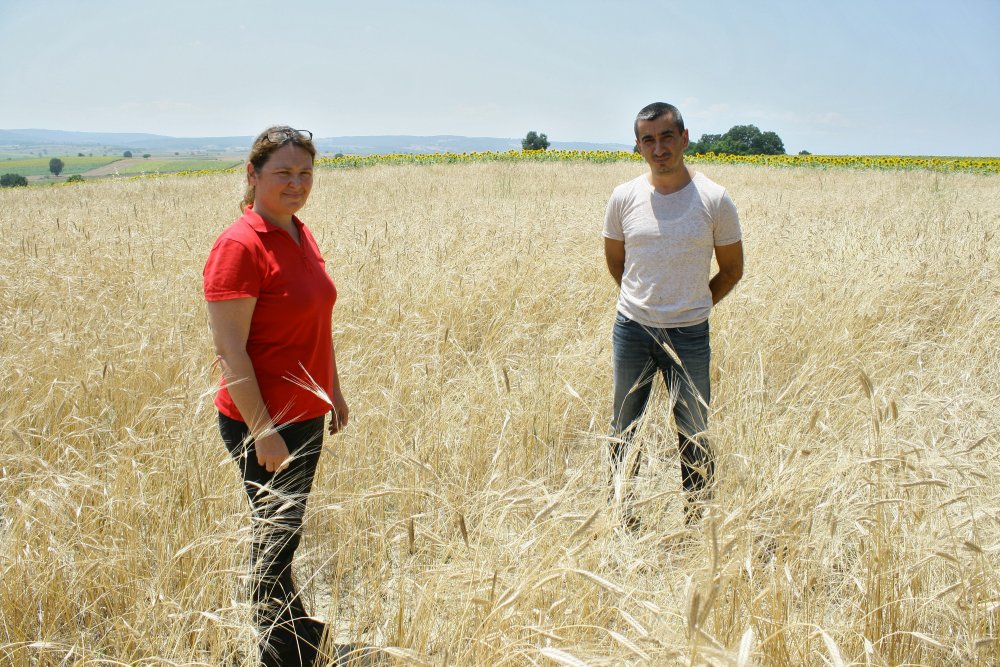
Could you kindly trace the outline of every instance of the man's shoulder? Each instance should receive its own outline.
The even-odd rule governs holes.
[[[712,180],[699,171],[693,175],[692,182],[702,202],[711,210],[718,210],[719,206],[731,205],[731,199],[726,188],[722,185]]]
[[[693,176],[692,181],[695,186],[701,193],[706,194],[714,198],[721,197],[726,191],[725,187],[709,178],[702,171],[695,171]]]
[[[622,198],[630,196],[645,189],[649,190],[648,180],[646,174],[641,174],[634,178],[620,184],[615,187],[612,193],[612,198]]]

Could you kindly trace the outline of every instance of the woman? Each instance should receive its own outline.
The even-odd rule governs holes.
[[[248,186],[243,202],[243,213],[215,242],[204,268],[204,289],[215,349],[224,372],[215,401],[222,438],[240,469],[252,511],[254,539],[251,553],[252,597],[261,638],[261,660],[264,665],[312,665],[325,626],[308,616],[292,582],[292,560],[299,541],[303,514],[322,446],[324,418],[330,412],[329,434],[336,434],[348,424],[349,410],[341,391],[331,336],[331,315],[337,294],[312,234],[295,215],[306,203],[312,186],[315,151],[310,132],[277,125],[262,132],[253,143],[246,168]]]

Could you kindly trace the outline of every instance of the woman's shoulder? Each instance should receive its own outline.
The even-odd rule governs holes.
[[[217,238],[209,251],[204,270],[206,276],[220,271],[225,272],[241,271],[250,266],[260,266],[264,261],[265,253],[260,240],[254,232],[237,220],[226,228]]]
[[[245,214],[235,220],[222,231],[216,239],[213,248],[228,242],[234,242],[247,247],[254,247],[259,246],[261,242],[253,221]]]

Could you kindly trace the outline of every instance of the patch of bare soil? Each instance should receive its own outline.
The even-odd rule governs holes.
[[[82,173],[83,177],[97,177],[113,175],[121,170],[125,170],[135,164],[144,161],[143,158],[124,158]]]

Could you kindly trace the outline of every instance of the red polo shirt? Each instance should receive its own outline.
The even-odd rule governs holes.
[[[332,351],[331,316],[337,293],[314,238],[302,222],[292,217],[302,242],[298,245],[287,232],[267,222],[248,206],[243,215],[220,235],[211,250],[203,271],[205,297],[207,302],[252,297],[257,299],[251,321],[246,347],[268,412],[277,424],[293,422],[321,416],[332,409],[327,401],[296,383],[312,384],[308,376],[329,396],[332,392]],[[223,415],[245,422],[232,400],[223,378],[214,403]]]

